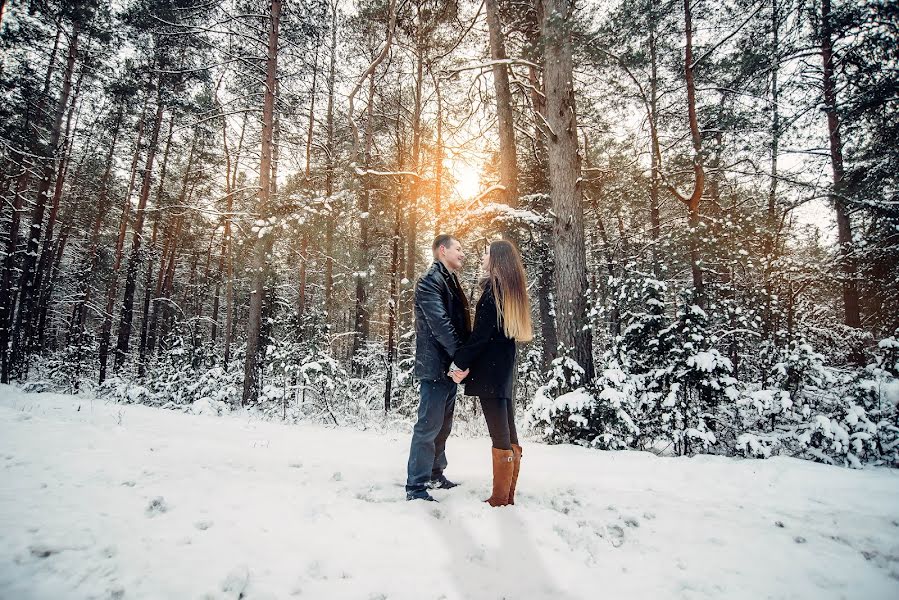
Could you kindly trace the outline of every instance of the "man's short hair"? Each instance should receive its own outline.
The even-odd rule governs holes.
[[[436,236],[432,245],[432,250],[435,260],[438,256],[438,251],[441,246],[445,247],[449,247],[451,241],[456,240],[456,238],[449,234],[443,234]]]

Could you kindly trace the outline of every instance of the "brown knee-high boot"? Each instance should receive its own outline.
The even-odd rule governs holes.
[[[493,489],[491,497],[486,500],[492,507],[509,505],[509,494],[514,467],[514,455],[512,450],[505,450],[496,448],[492,448],[493,484]]]
[[[512,444],[513,458],[513,472],[511,480],[509,495],[509,504],[514,506],[514,497],[520,468],[522,453],[523,455],[522,447],[517,444]]]

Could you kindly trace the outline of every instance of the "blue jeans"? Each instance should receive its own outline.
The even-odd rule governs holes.
[[[451,431],[457,390],[457,386],[448,376],[436,381],[421,380],[421,393],[417,423],[414,427],[407,470],[407,483],[405,488],[407,493],[421,492],[425,490],[429,481],[440,477],[448,464],[445,453],[445,445]]]

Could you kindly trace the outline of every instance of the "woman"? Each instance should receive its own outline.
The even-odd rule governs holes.
[[[516,343],[530,341],[533,336],[525,273],[519,253],[510,241],[501,240],[491,243],[482,260],[482,294],[478,302],[472,334],[467,342],[456,352],[450,374],[457,383],[465,379],[465,394],[479,397],[492,442],[493,492],[487,502],[493,507],[514,504],[514,494],[519,472],[522,450],[518,442],[514,419],[513,385]]]

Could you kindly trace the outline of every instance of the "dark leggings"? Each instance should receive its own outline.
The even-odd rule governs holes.
[[[481,407],[486,420],[493,447],[498,449],[511,450],[513,444],[519,444],[514,419],[514,401],[508,398],[494,398],[480,397]]]

